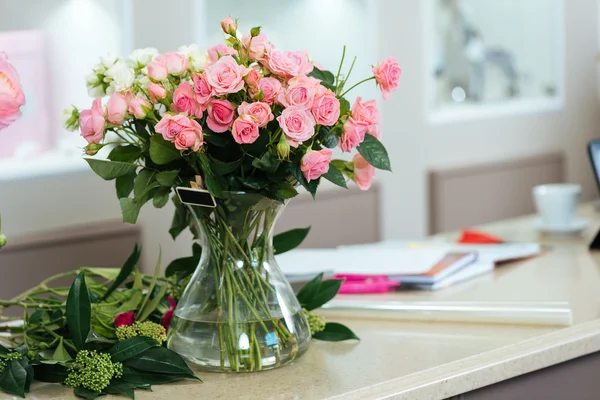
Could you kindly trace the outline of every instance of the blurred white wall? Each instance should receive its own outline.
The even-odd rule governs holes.
[[[565,13],[565,94],[564,109],[553,112],[533,113],[515,116],[507,115],[464,122],[441,124],[429,123],[424,105],[426,70],[423,37],[425,2],[415,2],[411,0],[379,0],[378,5],[379,58],[393,54],[404,68],[400,88],[388,102],[381,103],[383,114],[383,140],[389,150],[394,170],[394,174],[380,174],[383,180],[383,210],[384,238],[424,236],[427,232],[428,214],[427,171],[433,167],[439,168],[473,164],[492,160],[516,158],[534,154],[562,150],[566,152],[567,180],[583,184],[583,199],[589,199],[597,195],[586,153],[586,142],[600,133],[600,120],[596,93],[597,7],[597,0],[566,0]]]

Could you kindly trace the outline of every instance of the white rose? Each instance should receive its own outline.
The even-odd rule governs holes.
[[[110,82],[110,88],[106,90],[109,94],[115,91],[118,92],[123,92],[129,90],[133,85],[135,78],[135,73],[133,69],[127,66],[126,62],[120,60],[107,70],[105,74],[106,76],[105,81]]]
[[[89,96],[93,98],[102,97],[106,94],[105,91],[104,85],[100,77],[96,74],[92,72],[86,78],[86,84]]]
[[[121,58],[117,56],[110,53],[109,53],[104,56],[100,58],[100,65],[104,67],[104,69],[108,69],[118,62]]]
[[[143,48],[134,50],[127,58],[127,64],[131,67],[135,69],[141,68],[145,66],[153,60],[159,53],[156,48],[146,47],[148,48]]]
[[[190,69],[195,72],[198,72],[204,69],[207,61],[208,61],[208,55],[206,51],[201,51],[199,46],[196,44],[192,44],[188,46],[182,46],[178,48],[178,52],[183,54],[189,59],[190,65]]]

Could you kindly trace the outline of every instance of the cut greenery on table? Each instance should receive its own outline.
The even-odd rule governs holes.
[[[165,276],[159,276],[160,256],[152,275],[142,274],[137,267],[141,252],[137,245],[121,268],[83,268],[55,275],[10,300],[0,300],[0,331],[8,334],[0,338],[4,346],[0,345],[0,389],[9,394],[24,397],[29,391],[33,380],[63,384],[74,389],[75,396],[90,399],[109,394],[133,397],[136,389],[151,390],[151,385],[162,384],[184,379],[198,379],[178,354],[164,347],[171,318],[176,304],[199,261],[203,249],[195,244],[192,256],[174,260],[166,267]],[[329,302],[337,293],[343,281],[334,279],[324,280],[321,274],[305,285],[297,295],[310,325],[313,338],[328,341],[339,341],[358,338],[350,329],[340,324],[328,322],[312,311]],[[279,254],[298,246],[307,235],[309,228],[292,230],[276,236],[273,241]],[[22,316],[5,316],[3,310],[17,307],[23,310]],[[58,285],[68,279],[74,279],[69,287]]]

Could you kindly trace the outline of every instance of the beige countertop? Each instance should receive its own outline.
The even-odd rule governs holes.
[[[497,268],[494,273],[438,292],[408,292],[376,296],[377,299],[411,300],[570,301],[575,322],[569,327],[411,322],[351,319],[339,320],[350,326],[362,339],[360,343],[326,343],[315,341],[305,356],[284,368],[252,374],[232,374],[200,373],[203,383],[189,383],[154,386],[153,392],[137,391],[137,399],[268,399],[272,400],[295,399],[443,399],[600,350],[600,256],[589,252],[586,247],[600,225],[600,215],[589,206],[583,206],[580,213],[593,222],[583,236],[575,238],[553,238],[540,236],[533,227],[533,216],[487,225],[483,228],[508,240],[539,241],[549,246],[543,255],[530,260]],[[70,392],[58,385],[35,383],[28,399],[72,399]]]

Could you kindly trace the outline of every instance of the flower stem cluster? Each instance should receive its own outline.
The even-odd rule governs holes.
[[[324,330],[326,323],[324,317],[315,313],[313,313],[303,308],[303,311],[308,321],[311,333],[313,335]]]
[[[109,354],[103,353],[98,353],[94,350],[90,351],[82,350],[77,353],[75,361],[72,366],[68,368],[68,375],[64,383],[69,387],[82,387],[97,392],[101,391],[110,385],[110,381],[114,378],[118,378],[122,376],[123,368],[122,364],[117,362],[113,363]]]
[[[162,344],[167,338],[165,329],[162,325],[149,321],[144,322],[135,322],[134,324],[127,326],[121,326],[116,329],[117,338],[121,341],[134,337],[139,336],[146,336],[155,339],[158,343]]]

